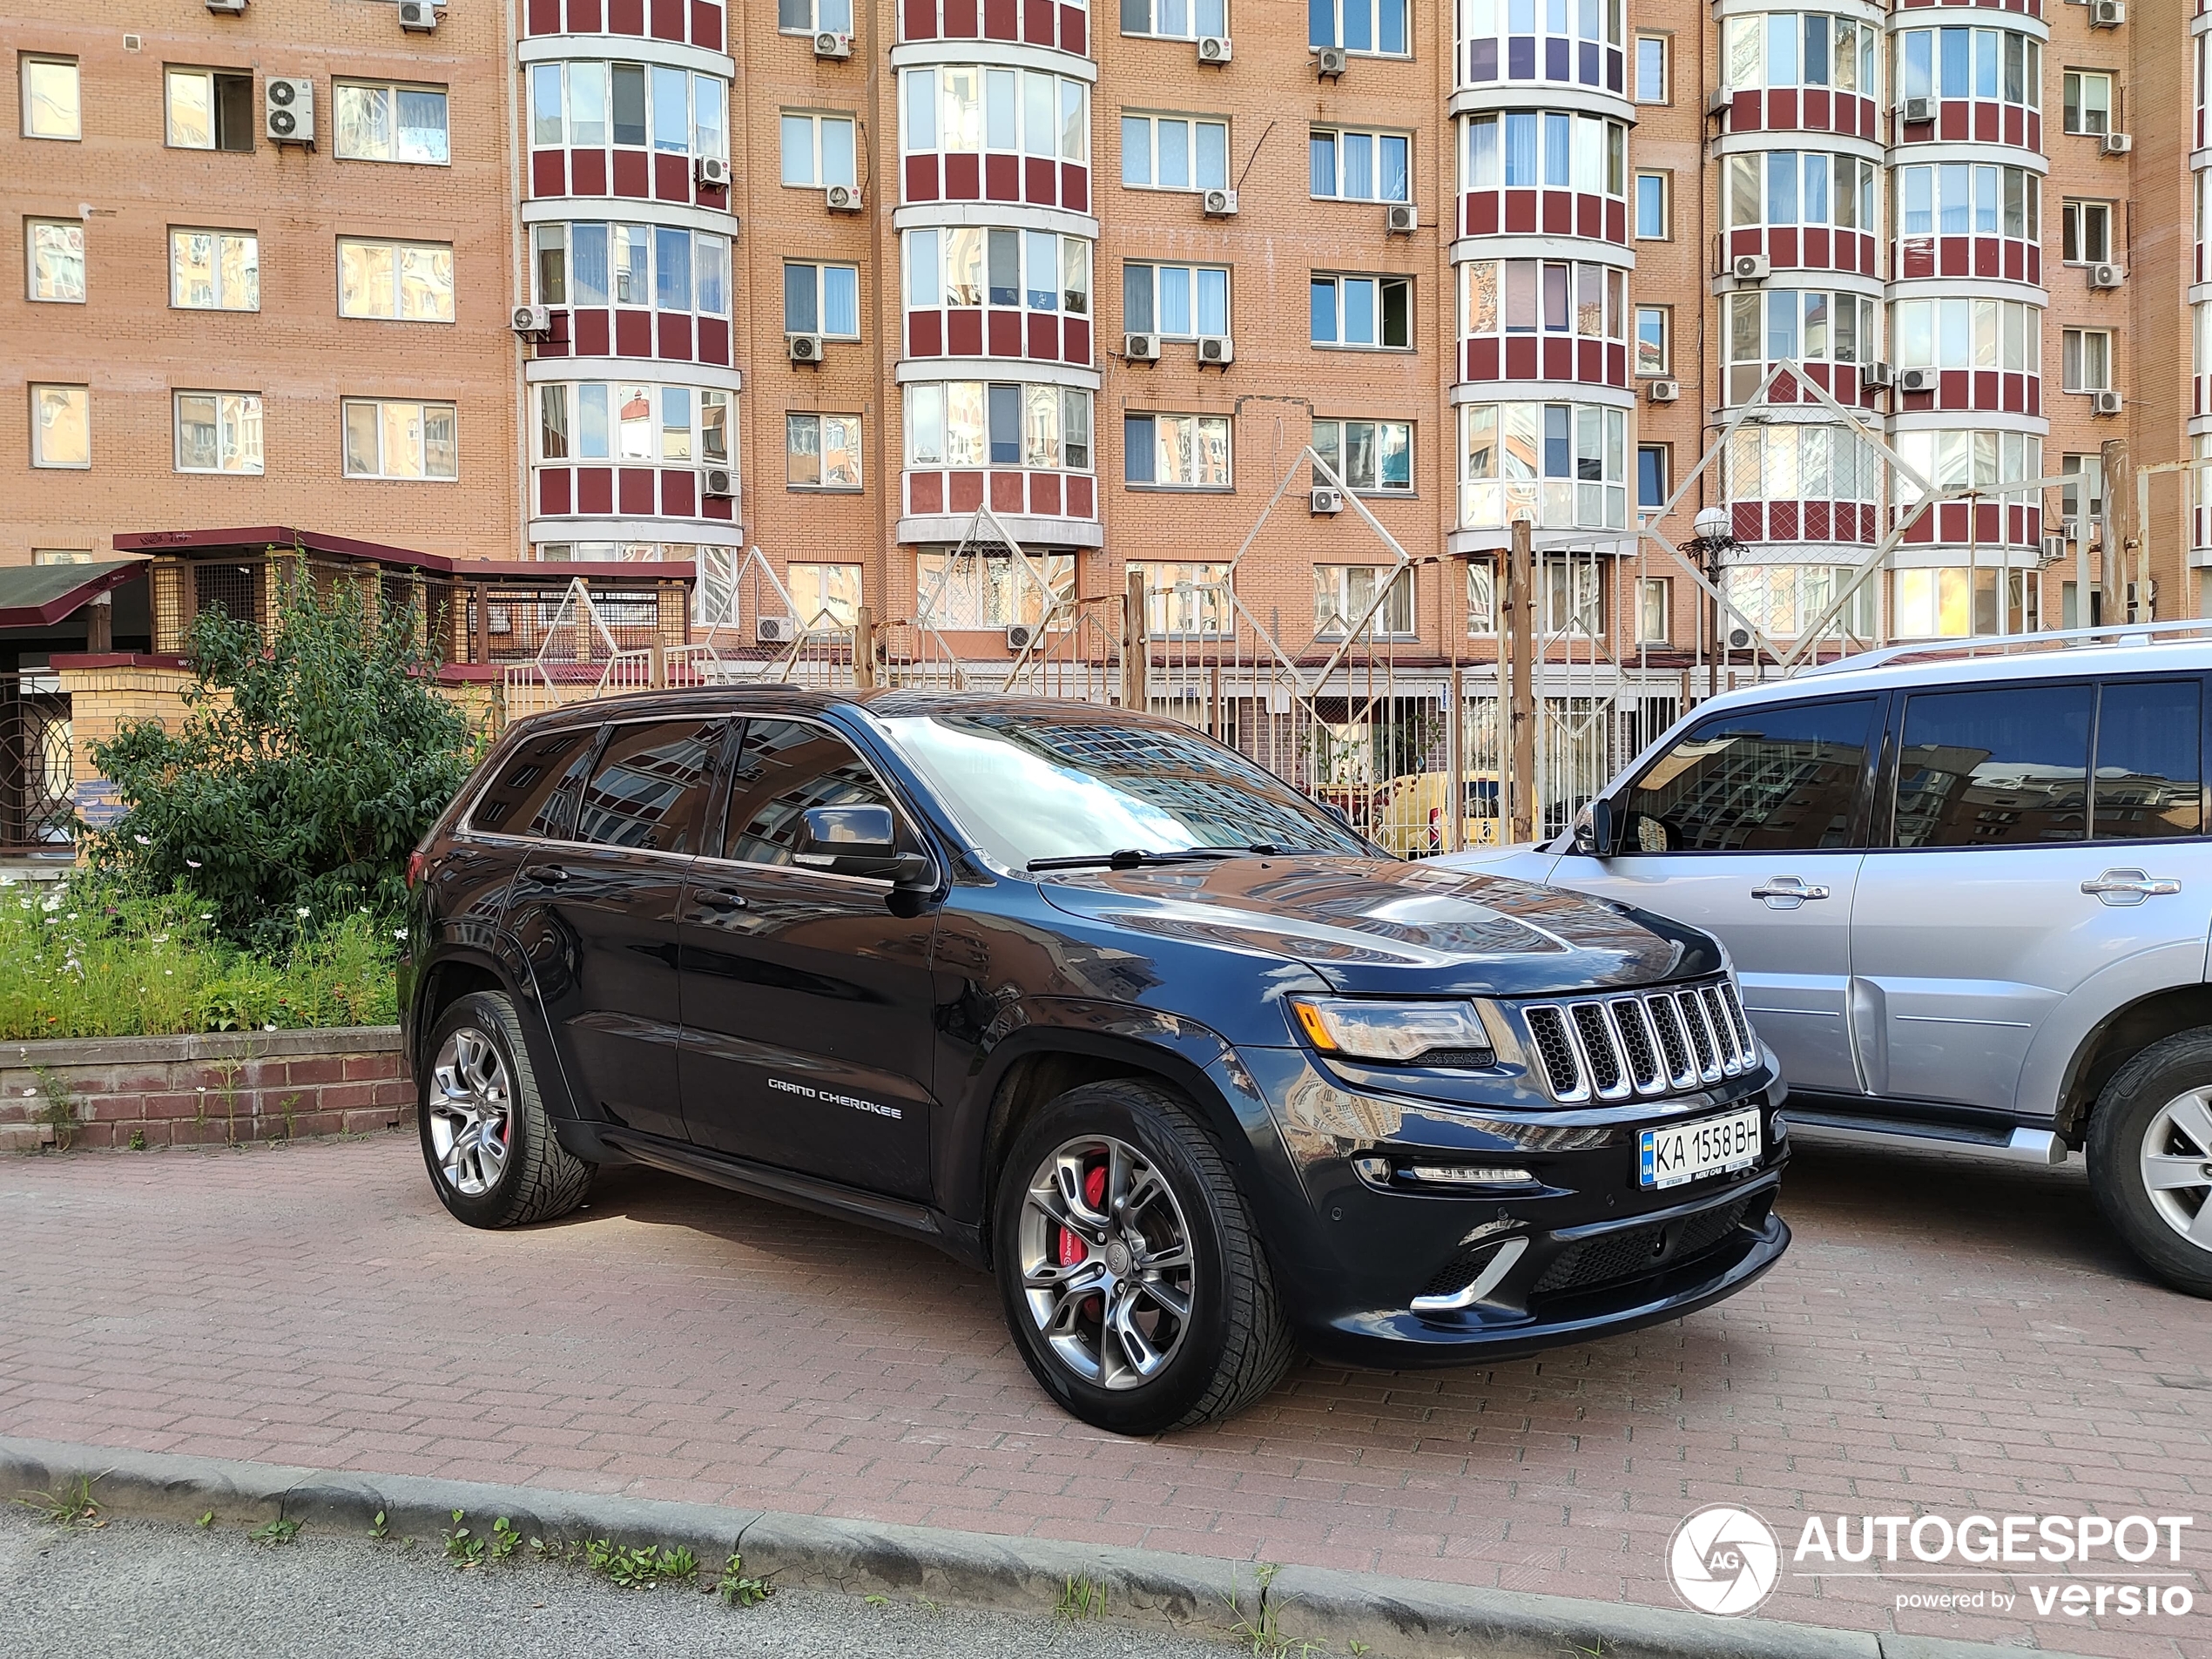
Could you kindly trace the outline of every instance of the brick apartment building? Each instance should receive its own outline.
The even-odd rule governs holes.
[[[1594,767],[1701,689],[1715,617],[1679,563],[1637,532],[1784,358],[1864,417],[1937,484],[1986,489],[1926,512],[1837,622],[1861,642],[2084,623],[2069,518],[2095,543],[2108,442],[2140,469],[2212,454],[2212,289],[2204,269],[2206,18],[2151,0],[1788,8],[1758,0],[1310,0],[1305,16],[1245,1],[784,0],[529,0],[451,6],[421,33],[391,0],[250,0],[237,14],[166,0],[157,12],[97,3],[22,21],[5,171],[25,280],[0,312],[0,456],[10,485],[0,563],[113,551],[118,534],[280,523],[462,558],[765,562],[797,612],[921,619],[986,659],[1060,594],[1108,596],[1144,566],[1155,633],[1200,637],[1250,624],[1310,663],[1372,607],[1371,640],[1412,683],[1496,658],[1496,554],[1514,516],[1534,518],[1552,698],[1619,702]],[[1908,496],[1872,449],[1787,380],[1656,529],[1681,544],[1699,507],[1724,506],[1732,543],[1716,556],[1738,624],[1787,644],[1837,597]],[[2156,474],[2130,557],[2087,568],[2130,614],[2199,615],[2212,527],[2172,471]],[[272,99],[295,77],[313,98],[314,145],[271,139]],[[1318,512],[1306,446],[1330,459],[1357,502]],[[1231,623],[1212,585],[1246,541]],[[2079,489],[2006,491],[2065,473]]]

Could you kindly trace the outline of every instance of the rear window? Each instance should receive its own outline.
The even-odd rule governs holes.
[[[2101,690],[2093,779],[2093,837],[2099,840],[2162,838],[2199,834],[2202,831],[2201,684],[2195,680],[2109,683]]]
[[[699,851],[718,744],[725,722],[718,718],[660,722],[618,726],[610,736],[579,804],[577,840],[587,843],[688,855]]]
[[[1907,700],[1896,785],[1893,842],[1901,848],[2040,845],[2087,840],[2089,751],[2096,688],[2084,685],[2022,685],[1978,690],[1914,694]]]
[[[582,785],[599,729],[586,727],[551,732],[527,738],[508,759],[471,811],[469,827],[473,831],[561,840],[569,833],[574,800]]]

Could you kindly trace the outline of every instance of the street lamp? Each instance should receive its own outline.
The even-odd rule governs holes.
[[[1716,503],[1703,507],[1694,517],[1692,538],[1680,545],[1681,551],[1696,563],[1714,590],[1720,589],[1723,557],[1727,551],[1740,545],[1732,532],[1732,515],[1727,507]],[[1708,598],[1710,636],[1721,662],[1724,662],[1726,647],[1721,633],[1722,617],[1719,599]],[[1714,669],[1713,693],[1717,695],[1717,668]]]

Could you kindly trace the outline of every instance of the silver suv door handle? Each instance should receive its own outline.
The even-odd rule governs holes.
[[[2097,896],[2107,906],[2132,906],[2141,904],[2146,897],[2172,895],[2182,891],[2178,880],[2150,877],[2140,868],[2115,868],[2107,870],[2094,880],[2081,882],[2080,892]]]
[[[1772,909],[1782,910],[1795,909],[1807,900],[1825,900],[1831,896],[1831,889],[1826,886],[1809,884],[1796,875],[1776,876],[1751,889],[1751,896],[1762,900]]]

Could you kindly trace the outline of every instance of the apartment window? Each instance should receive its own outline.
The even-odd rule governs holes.
[[[1640,577],[1637,582],[1636,622],[1638,644],[1665,644],[1671,638],[1671,596],[1673,583],[1668,578]]]
[[[1719,579],[1727,602],[1722,622],[1723,631],[1739,620],[1770,640],[1801,638],[1852,582],[1858,582],[1821,637],[1844,637],[1865,641],[1875,638],[1876,586],[1873,580],[1858,581],[1859,570],[1850,566],[1730,564]]]
[[[1052,386],[955,381],[912,383],[905,388],[907,464],[918,467],[1062,469],[1088,472],[1091,468],[1092,396],[1087,390]]]
[[[1312,447],[1345,487],[1361,493],[1412,494],[1413,425],[1406,421],[1317,420],[1312,426]]]
[[[1863,24],[1824,14],[1777,12],[1734,16],[1723,23],[1722,64],[1723,85],[1729,90],[1810,86],[1878,97],[1877,51],[1882,30],[1878,24]]]
[[[28,299],[40,302],[83,303],[86,299],[85,241],[82,221],[26,219],[25,226]]]
[[[1316,637],[1340,638],[1357,631],[1376,636],[1411,636],[1415,631],[1413,572],[1410,567],[1398,570],[1393,580],[1390,566],[1318,564],[1314,567],[1314,623]]]
[[[1089,314],[1092,245],[1086,239],[1040,231],[948,227],[906,233],[905,248],[907,305],[912,308],[991,307],[1082,316]]]
[[[1401,202],[1410,200],[1410,135],[1344,130],[1316,129],[1310,133],[1310,192],[1314,198],[1369,201]]]
[[[181,390],[173,395],[176,471],[258,475],[263,472],[263,401],[259,394]]]
[[[1123,34],[1182,39],[1227,35],[1226,0],[1120,0],[1120,30]]]
[[[442,165],[449,163],[448,98],[444,87],[338,80],[334,84],[335,147],[339,158]]]
[[[1845,427],[1822,424],[1778,423],[1763,428],[1746,421],[1730,435],[1719,465],[1720,499],[1726,501],[1875,501],[1884,462],[1879,452],[1864,437]]]
[[[454,322],[454,260],[450,244],[405,243],[340,239],[339,246],[340,314],[342,317],[448,323]]]
[[[1130,261],[1124,264],[1123,326],[1128,333],[1157,333],[1173,340],[1226,335],[1230,333],[1230,273],[1226,267],[1150,264]]]
[[[1462,446],[1460,462],[1461,528],[1501,529],[1517,516],[1531,514],[1539,528],[1627,529],[1627,411],[1590,405],[1517,403],[1463,405],[1460,412]]]
[[[650,148],[667,153],[726,158],[725,84],[716,78],[667,68],[624,64],[572,62],[534,65],[529,74],[530,138],[534,146]]]
[[[254,142],[253,84],[252,73],[172,67],[165,71],[166,105],[166,144],[172,147],[239,152],[252,151]]]
[[[1484,558],[1470,559],[1467,568],[1467,631],[1471,637],[1497,634],[1499,573],[1494,561]]]
[[[1635,314],[1635,374],[1639,376],[1658,376],[1667,374],[1670,361],[1670,308],[1662,307],[1637,307]]]
[[[2085,508],[2093,528],[2101,522],[2104,509],[2101,454],[2070,454],[2063,455],[2061,472],[2067,481],[2062,488],[2062,509],[2065,534],[2073,540]]]
[[[1641,35],[1635,37],[1634,52],[1634,97],[1636,103],[1662,105],[1669,102],[1668,68],[1669,43],[1667,36]]]
[[[957,549],[925,548],[917,553],[917,619],[924,624],[948,630],[995,630],[1016,624],[1042,624],[1050,615],[1064,625],[1067,610],[1075,604],[1076,559],[1072,554],[988,554],[955,557]]]
[[[1412,279],[1344,275],[1316,275],[1311,281],[1311,339],[1316,346],[1370,349],[1412,349]]]
[[[1986,28],[1951,27],[1904,30],[1898,35],[1897,54],[1900,98],[1979,98],[2040,109],[2040,43],[2014,31]]]
[[[999,152],[1089,165],[1089,86],[1082,81],[1035,71],[969,65],[906,71],[901,81],[906,152]]]
[[[862,567],[859,564],[806,563],[788,565],[785,577],[796,618],[804,629],[826,625],[850,629],[857,624],[859,608],[862,601]]]
[[[1231,423],[1228,416],[1144,414],[1124,417],[1124,481],[1130,484],[1184,489],[1228,489],[1232,484]]]
[[[1627,192],[1625,125],[1596,118],[1548,111],[1512,111],[1472,118],[1466,124],[1465,188],[1550,187],[1621,198]]]
[[[95,562],[96,555],[91,549],[34,548],[32,551],[32,565],[42,566],[87,563]]]
[[[1571,6],[1559,0],[1465,0],[1458,8],[1458,37],[1466,44],[1465,80],[1479,83],[1544,78],[1575,80],[1591,87],[1600,84],[1597,54],[1599,43],[1619,49],[1625,37],[1625,6],[1621,0],[1586,0]],[[1568,72],[1577,57],[1581,59],[1578,72]]]
[[[1876,230],[1876,164],[1854,158],[1819,152],[1770,151],[1729,156],[1725,163],[1724,199],[1729,228],[1762,226],[1834,226],[1838,228]]]
[[[1201,191],[1228,186],[1228,124],[1224,121],[1173,116],[1124,113],[1122,118],[1122,181],[1125,186],[1175,191]]]
[[[859,339],[858,268],[852,266],[787,262],[784,268],[785,328],[786,334],[820,334],[830,338]]]
[[[1669,493],[1671,469],[1669,448],[1662,444],[1644,444],[1638,447],[1636,456],[1637,469],[1637,503],[1640,509],[1656,511],[1664,507]]]
[[[1858,295],[1820,290],[1772,289],[1728,294],[1724,316],[1724,350],[1728,367],[1727,399],[1730,403],[1745,401],[1757,390],[1769,363],[1788,359],[1803,362],[1870,363],[1879,360],[1878,302]],[[1905,301],[1897,305],[1898,340],[1903,338],[1908,308],[1951,302]],[[1900,354],[1900,363],[1914,361]]]
[[[537,226],[533,232],[534,265],[538,303],[596,307],[651,307],[665,312],[692,312],[710,317],[730,314],[730,245],[727,237],[666,226],[590,223]]]
[[[1669,239],[1670,236],[1669,211],[1669,175],[1662,172],[1638,172],[1635,179],[1634,206],[1635,215],[1635,237],[1638,239]]]
[[[850,117],[785,111],[781,117],[781,182],[785,186],[813,188],[836,185],[850,186],[856,185],[855,120]]]
[[[2062,330],[2062,388],[2067,392],[2087,393],[2112,389],[2112,336],[2108,331],[2069,328]]]
[[[1940,431],[1911,430],[1896,435],[1893,442],[1898,456],[1912,470],[1938,488],[1967,487],[1991,489],[2041,477],[2041,440],[2033,435],[1952,428]],[[1918,499],[1917,489],[1905,471],[1892,469],[1892,501],[1908,505]],[[2039,496],[2033,493],[2009,497],[2013,504],[2036,505]],[[1871,500],[1873,484],[1863,477],[1864,494]],[[1770,463],[1770,482],[1787,482],[1787,477],[1776,477]]]
[[[1409,0],[1308,0],[1310,46],[1341,45],[1352,53],[1404,57],[1409,55],[1408,33]]]
[[[2000,369],[2039,374],[2041,307],[2019,302],[1988,300],[1898,300],[1892,307],[1895,361],[1901,367]]]
[[[792,34],[811,34],[823,31],[850,35],[853,28],[851,0],[779,0],[779,32]]]
[[[1233,608],[1229,594],[1230,578],[1227,563],[1176,562],[1172,563],[1132,563],[1128,568],[1143,575],[1145,585],[1146,632],[1153,637],[1220,635],[1229,631]]]
[[[1530,260],[1473,260],[1466,264],[1463,324],[1467,335],[1570,334],[1594,340],[1624,341],[1628,331],[1626,272],[1595,263]]]
[[[2063,132],[2071,135],[2101,136],[2112,131],[2114,90],[2112,75],[2104,72],[2069,70],[2063,74]]]
[[[1962,163],[1907,165],[1894,170],[1899,234],[1909,237],[1943,234],[2000,235],[2033,241],[2040,239],[2040,176],[2022,168]]]
[[[861,487],[860,418],[858,415],[829,415],[813,413],[786,414],[786,481],[788,488],[827,490],[858,491]],[[853,570],[857,573],[858,567],[820,567]],[[853,587],[857,597],[857,574]]]
[[[81,92],[78,59],[27,55],[21,58],[21,98],[24,136],[34,138],[75,140],[81,138]]]
[[[399,480],[453,480],[457,478],[456,410],[452,403],[404,401],[347,399],[342,404],[345,475],[349,477]]]
[[[89,388],[83,386],[34,384],[30,387],[31,417],[31,465],[41,468],[85,469],[90,467],[89,419]]]
[[[728,392],[673,385],[586,382],[573,385],[545,384],[539,390],[539,456],[547,462],[569,460],[727,463],[730,459]]]
[[[2113,203],[2068,199],[2063,206],[2062,260],[2068,264],[2093,264],[2108,262],[2113,259],[2112,220]]]
[[[258,311],[258,235],[253,232],[172,228],[170,233],[171,306],[179,308]]]

